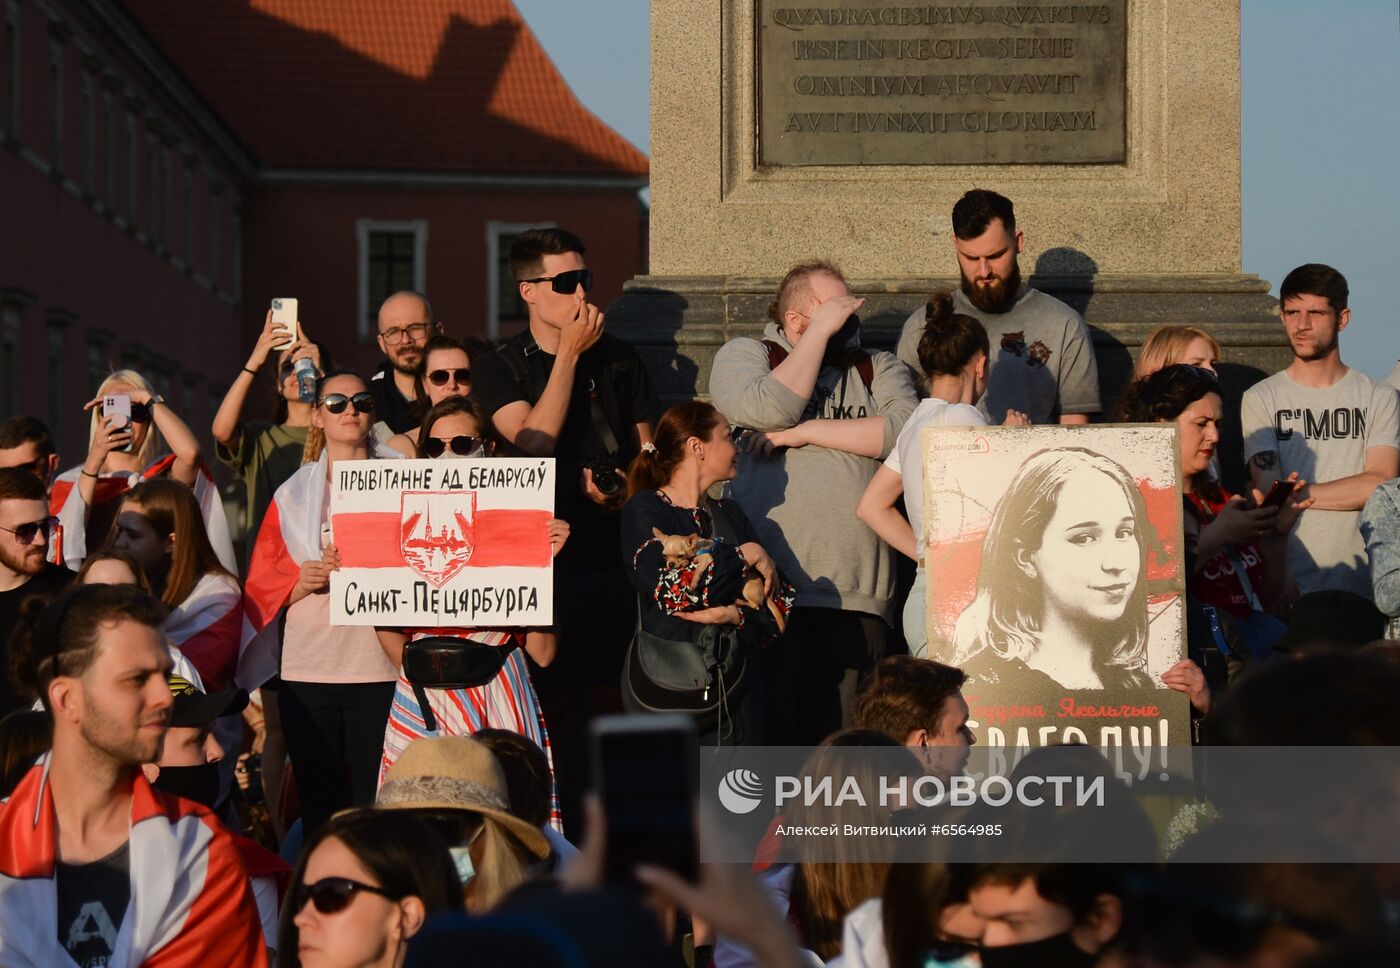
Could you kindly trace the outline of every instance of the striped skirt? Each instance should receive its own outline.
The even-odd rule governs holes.
[[[512,731],[532,740],[544,751],[551,768],[551,826],[562,831],[557,788],[554,783],[552,753],[544,717],[531,681],[524,652],[519,648],[512,650],[495,679],[483,686],[461,689],[424,689],[437,722],[437,731],[428,730],[412,686],[401,672],[386,728],[379,780],[381,786],[389,769],[411,742],[419,738],[461,736],[490,728]]]

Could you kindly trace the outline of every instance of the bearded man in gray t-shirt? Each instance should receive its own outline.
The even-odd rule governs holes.
[[[1280,286],[1280,316],[1295,356],[1290,366],[1246,390],[1242,403],[1244,449],[1254,487],[1264,493],[1294,472],[1310,484],[1305,495],[1315,502],[1303,511],[1289,539],[1289,569],[1303,594],[1328,590],[1346,591],[1371,599],[1372,591],[1368,558],[1358,527],[1359,512],[1377,485],[1400,475],[1400,402],[1394,389],[1342,364],[1338,336],[1350,321],[1347,280],[1334,267],[1309,263],[1291,271]]]
[[[1012,201],[995,192],[979,189],[967,192],[953,207],[954,246],[960,267],[961,287],[954,297],[954,311],[977,318],[987,331],[990,342],[986,392],[977,405],[994,424],[1003,422],[1009,409],[1026,413],[1034,423],[1086,424],[1091,414],[1101,411],[1097,365],[1088,326],[1074,309],[1051,296],[1022,284],[1018,256],[1024,245],[1024,235],[1016,226]],[[917,351],[926,318],[922,305],[904,323],[897,349],[898,358],[910,368],[916,380],[921,376]]]

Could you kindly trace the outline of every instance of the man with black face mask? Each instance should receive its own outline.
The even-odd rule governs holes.
[[[1003,422],[1008,410],[1024,411],[1034,423],[1084,424],[1101,409],[1096,359],[1087,325],[1075,310],[1058,299],[1023,284],[1018,257],[1024,246],[1024,233],[1016,227],[1013,202],[996,192],[977,188],[966,193],[954,206],[952,217],[954,247],[961,274],[960,290],[954,296],[954,312],[976,317],[987,330],[991,346],[985,395],[977,404],[994,424]],[[898,356],[918,378],[921,371],[916,350],[925,325],[925,307],[919,306],[904,324],[897,349]]]
[[[156,763],[142,765],[147,778],[156,789],[203,805],[222,815],[225,804],[218,803],[220,786],[219,765],[226,755],[213,735],[214,721],[220,717],[239,713],[248,705],[248,694],[241,689],[233,688],[206,694],[180,675],[171,673],[167,679],[173,698],[172,712],[161,755]],[[263,930],[264,941],[270,952],[275,952],[281,892],[290,876],[290,867],[277,855],[235,832],[234,845],[249,874],[249,880]]]
[[[760,543],[799,593],[784,636],[764,650],[764,678],[769,702],[767,743],[775,745],[811,745],[852,722],[856,692],[873,667],[887,653],[894,594],[894,559],[892,550],[854,514],[855,507],[918,402],[909,373],[892,354],[862,349],[857,311],[864,301],[852,296],[837,266],[816,260],[792,267],[781,283],[761,339],[742,337],[729,341],[715,356],[709,388],[714,403],[734,427],[743,429],[737,475],[727,489],[753,522]]]
[[[974,865],[969,874],[969,905],[984,925],[979,952],[983,968],[1090,968],[1097,963],[1098,953],[1113,940],[1123,921],[1119,869],[1114,865],[1068,863],[1050,864],[988,864]]]

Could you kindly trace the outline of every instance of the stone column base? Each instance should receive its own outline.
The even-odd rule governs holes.
[[[1105,410],[1100,419],[1110,419],[1118,398],[1131,375],[1133,361],[1147,334],[1166,323],[1195,325],[1213,334],[1223,346],[1222,377],[1226,416],[1221,458],[1228,485],[1240,483],[1239,400],[1247,386],[1286,366],[1293,358],[1266,281],[1252,275],[1064,275],[1034,274],[1029,284],[1070,304],[1084,316],[1093,333]],[[635,345],[647,363],[664,405],[707,395],[712,363],[718,348],[734,337],[759,335],[779,281],[775,278],[727,276],[638,276],[626,283],[623,294],[607,308],[607,330]],[[892,350],[903,322],[933,288],[955,288],[955,279],[855,279],[849,280],[853,292],[868,299],[861,313],[866,343],[871,348]]]

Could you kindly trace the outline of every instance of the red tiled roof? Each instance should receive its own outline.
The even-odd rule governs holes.
[[[123,0],[131,15],[262,165],[276,167],[582,175],[643,175],[649,170],[646,157],[579,103],[509,0]]]

